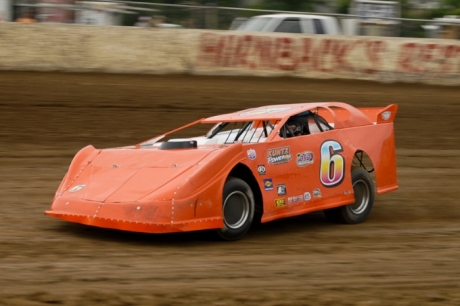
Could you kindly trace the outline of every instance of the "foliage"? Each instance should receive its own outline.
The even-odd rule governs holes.
[[[216,5],[217,6],[224,6],[235,7],[239,6],[240,2],[239,0],[132,0],[138,2],[154,3],[175,4],[182,4],[199,5],[203,5],[211,3]]]
[[[460,0],[443,0],[441,3],[441,8],[427,12],[426,18],[437,18],[442,17],[446,15],[459,15],[460,17]]]
[[[339,0],[338,2],[338,6],[337,13],[344,14],[348,14],[349,12],[349,8],[351,4],[352,0]]]
[[[460,15],[460,0],[441,0],[441,8],[433,10],[414,10],[409,1],[410,0],[400,0],[401,8],[401,17],[406,18],[411,18],[430,19],[440,17],[447,15]],[[314,11],[314,5],[319,4],[328,5],[331,1],[321,0],[259,0],[256,5],[251,5],[250,8],[280,11],[295,11],[310,12]],[[155,3],[172,4],[211,5],[227,7],[242,7],[243,0],[134,0],[138,2]],[[158,13],[168,17],[167,22],[178,23],[182,20],[187,19],[192,19],[196,20],[205,18],[203,16],[199,16],[197,11],[192,13],[191,9],[186,9],[174,7],[169,7],[153,6],[161,11]],[[249,11],[221,11],[226,14],[219,15],[219,27],[224,28],[236,17],[249,17],[260,14],[259,12]],[[348,14],[350,6],[353,0],[336,0],[336,13]],[[125,25],[132,25],[137,19],[137,15],[125,16]],[[202,28],[205,27],[204,22],[195,22],[194,27]],[[139,15],[148,15],[146,12]]]
[[[311,11],[312,9],[312,5],[315,1],[308,0],[304,1],[292,0],[265,0],[260,4],[261,8],[266,9],[274,10],[293,11]]]

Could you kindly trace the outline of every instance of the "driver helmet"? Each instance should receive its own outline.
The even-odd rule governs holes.
[[[291,131],[294,136],[302,135],[302,125],[299,120],[298,120],[291,118],[286,122],[286,124],[287,128]]]

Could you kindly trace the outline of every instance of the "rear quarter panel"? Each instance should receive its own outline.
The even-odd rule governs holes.
[[[354,147],[355,149],[364,151],[370,158],[374,166],[377,186],[377,191],[379,194],[398,189],[397,176],[397,171],[395,145],[393,122],[388,123],[384,123],[368,126],[350,128],[342,130],[343,135],[350,141],[350,145]]]

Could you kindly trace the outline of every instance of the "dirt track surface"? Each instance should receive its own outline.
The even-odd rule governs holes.
[[[340,81],[316,81],[301,79],[264,79],[231,77],[159,76],[0,72],[0,305],[319,305],[460,305],[460,140],[460,89],[455,87]],[[266,104],[332,100],[347,102],[357,106],[380,106],[398,102],[400,108],[396,121],[399,191],[377,197],[373,211],[367,223],[351,226],[331,224],[319,213],[272,222],[255,228],[242,240],[230,243],[215,241],[206,233],[191,233],[168,235],[146,235],[86,227],[43,216],[73,155],[83,146],[91,143],[98,148],[133,144],[198,118]]]

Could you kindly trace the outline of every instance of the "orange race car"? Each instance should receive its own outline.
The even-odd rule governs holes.
[[[96,149],[92,146],[83,147],[74,158],[56,193],[50,209],[45,214],[72,222],[101,227],[139,232],[158,233],[215,229],[222,238],[228,240],[238,239],[246,233],[255,217],[265,222],[320,210],[332,221],[352,224],[364,221],[372,209],[375,191],[379,194],[398,189],[393,122],[397,111],[397,104],[379,108],[357,108],[339,102],[274,105],[250,109],[199,120],[134,146],[106,149]],[[204,135],[195,137],[189,135]]]

